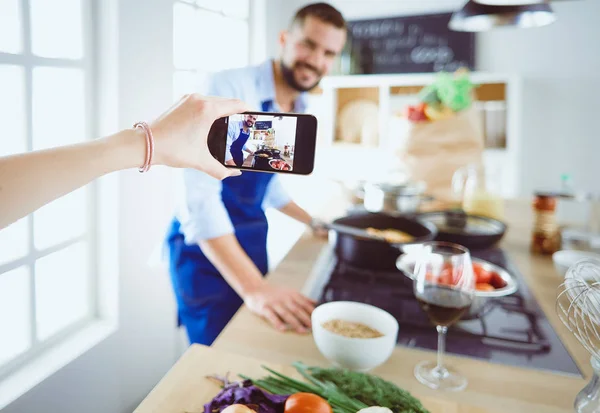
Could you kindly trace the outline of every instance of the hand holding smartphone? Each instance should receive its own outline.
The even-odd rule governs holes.
[[[278,173],[287,173],[305,175],[312,173],[314,165],[316,142],[317,121],[314,116],[305,114],[258,112],[245,112],[216,120],[213,124],[209,133],[208,140],[209,150],[216,159],[227,167],[245,170]]]

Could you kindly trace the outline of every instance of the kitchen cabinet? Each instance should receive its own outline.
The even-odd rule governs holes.
[[[408,133],[409,122],[402,116],[406,106],[415,103],[420,89],[434,81],[436,74],[424,74],[372,75],[332,76],[323,79],[317,92],[310,95],[309,106],[311,112],[317,114],[319,126],[316,172],[332,178],[349,180],[378,179],[392,170],[401,168],[397,155]],[[520,146],[521,81],[519,77],[506,74],[471,72],[471,81],[477,85],[474,93],[476,98],[473,107],[478,113],[485,139],[484,161],[486,166],[500,182],[505,197],[512,197],[519,193],[518,171]]]

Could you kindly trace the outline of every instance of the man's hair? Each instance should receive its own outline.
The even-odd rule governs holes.
[[[313,17],[330,24],[340,29],[346,29],[346,22],[342,14],[335,7],[323,2],[310,4],[298,10],[295,15],[291,23],[291,27],[298,25],[303,25],[307,17]]]

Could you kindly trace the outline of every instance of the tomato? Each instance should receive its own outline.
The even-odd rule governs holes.
[[[485,270],[481,264],[475,263],[473,265],[474,275],[475,273],[475,279],[476,283],[485,283],[490,284],[492,279],[492,274],[494,273]]]
[[[494,291],[495,289],[493,286],[487,283],[477,283],[475,288],[479,291]]]
[[[438,281],[439,284],[450,285],[454,284],[453,283],[453,278],[452,269],[450,268],[446,268],[441,271]]]
[[[437,276],[430,272],[427,272],[425,278],[426,281],[433,284],[452,285],[452,274],[448,271],[444,270],[438,275],[440,276]]]
[[[296,393],[290,396],[289,396],[285,403],[284,409],[284,413],[332,413],[332,409],[328,402],[319,396],[311,393]]]
[[[494,286],[496,289],[500,289],[506,287],[506,283],[499,274],[498,274],[494,272],[492,273],[491,274],[491,280],[490,284]]]
[[[426,281],[432,283],[436,283],[437,281],[436,277],[431,273],[429,272],[427,272],[425,278]]]

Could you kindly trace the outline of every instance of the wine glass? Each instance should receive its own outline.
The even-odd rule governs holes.
[[[438,343],[437,362],[423,361],[415,367],[414,374],[420,382],[434,389],[451,390],[457,391],[465,388],[468,380],[442,364],[445,350],[445,340],[448,327],[458,321],[469,308],[473,300],[475,287],[472,263],[469,250],[458,244],[439,242],[424,243],[419,250],[414,270],[414,291],[418,302],[438,331]]]

